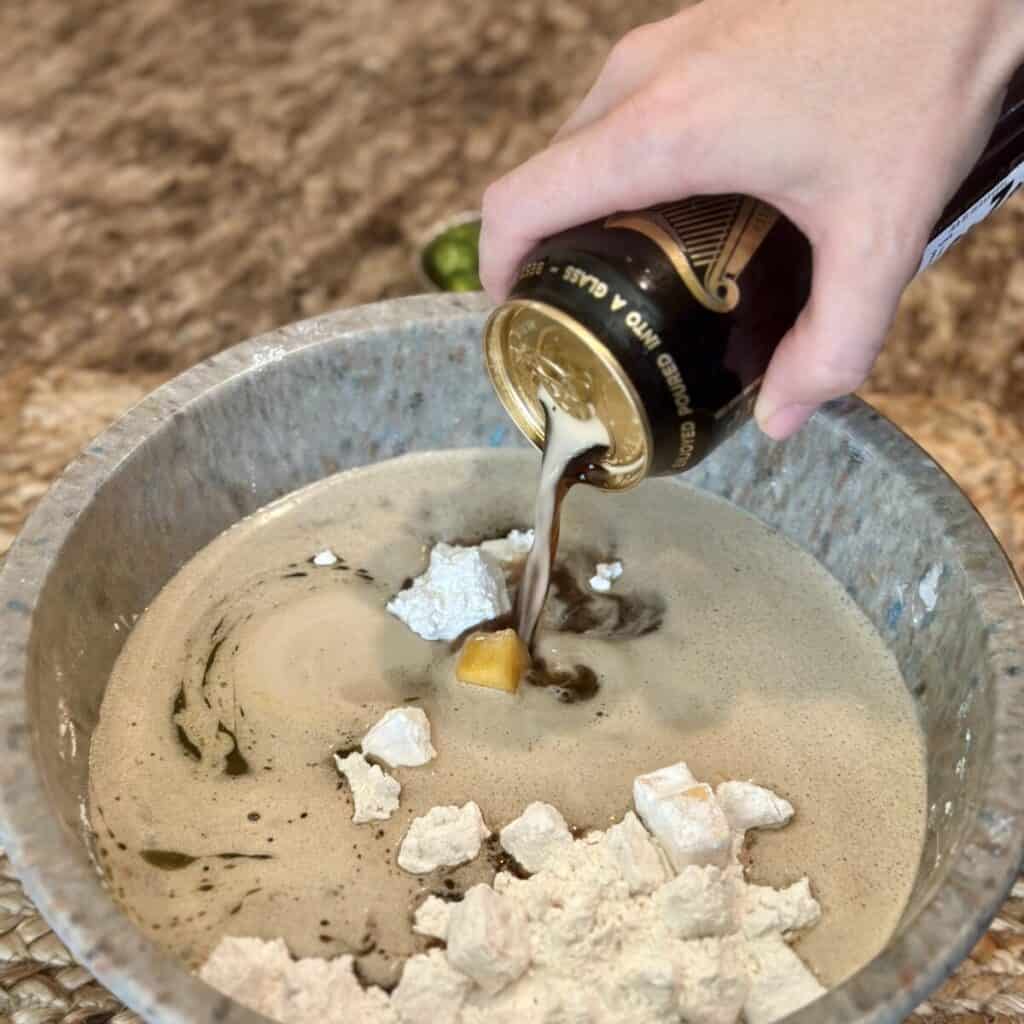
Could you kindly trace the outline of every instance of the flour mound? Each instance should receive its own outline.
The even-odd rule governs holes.
[[[637,809],[607,831],[555,843],[540,860],[540,869],[525,879],[498,872],[490,886],[480,884],[450,908],[428,898],[415,915],[416,929],[444,941],[447,947],[408,959],[401,982],[390,999],[381,989],[361,989],[352,972],[352,959],[291,961],[281,940],[224,938],[201,971],[203,979],[249,1007],[284,1022],[357,1020],[370,1024],[548,1024],[580,1019],[599,1024],[769,1024],[817,999],[825,990],[788,944],[797,931],[815,924],[821,913],[806,878],[780,890],[748,884],[739,858],[744,832],[734,830],[725,856],[718,835],[725,816],[711,788],[698,782],[682,763],[636,780]],[[758,802],[775,807],[781,799],[765,790],[757,793]],[[778,827],[776,815],[761,817],[768,827]],[[640,820],[655,822],[653,836]],[[554,821],[554,807],[544,811]]]
[[[349,1024],[354,1020],[375,1024],[399,1024],[399,1019],[386,994],[378,988],[363,989],[355,975],[352,956],[343,956],[330,961],[313,958],[293,961],[283,940],[265,941],[257,938],[224,937],[200,970],[201,979],[238,1002],[285,1024]]]
[[[491,620],[509,612],[511,605],[504,574],[498,559],[476,547],[463,547],[439,543],[432,549],[427,571],[413,581],[412,585],[398,593],[387,605],[387,610],[401,620],[414,632],[425,639],[450,641],[482,622]]]

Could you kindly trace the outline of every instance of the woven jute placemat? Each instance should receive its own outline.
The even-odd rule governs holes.
[[[939,461],[962,486],[988,520],[1020,572],[1024,567],[1024,431],[1018,423],[982,402],[911,395],[868,394],[868,400],[910,434]],[[79,966],[26,897],[6,857],[0,854],[0,1024],[137,1024],[140,1020]],[[1018,882],[995,922],[954,976],[909,1018],[915,1024],[1008,1024],[1024,1020],[1024,878]]]

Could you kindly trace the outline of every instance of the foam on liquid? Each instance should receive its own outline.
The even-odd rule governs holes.
[[[780,885],[809,874],[824,909],[823,921],[800,942],[800,953],[827,984],[839,982],[878,951],[893,931],[912,886],[924,831],[925,789],[922,736],[895,661],[854,603],[814,560],[730,505],[678,482],[657,480],[621,496],[578,487],[565,505],[555,586],[534,645],[551,669],[584,663],[595,672],[598,690],[590,699],[563,704],[552,689],[525,685],[517,698],[454,682],[452,651],[414,636],[383,607],[408,577],[421,572],[433,542],[483,539],[531,524],[536,461],[529,453],[460,451],[407,457],[338,475],[276,503],[226,532],[199,554],[166,586],[131,634],[113,672],[91,747],[90,815],[112,890],[146,931],[194,965],[202,961],[222,934],[282,936],[300,956],[356,952],[365,978],[394,981],[404,956],[425,946],[410,930],[410,911],[423,893],[456,894],[494,870],[489,858],[430,879],[411,878],[396,866],[397,847],[411,819],[437,804],[476,800],[494,830],[535,800],[551,801],[576,827],[603,827],[628,809],[633,776],[684,759],[701,779],[752,778],[786,795],[798,812],[788,829],[756,839],[752,878]],[[381,825],[352,825],[350,799],[333,766],[333,751],[355,744],[387,708],[414,700],[429,716],[439,757],[425,768],[395,770],[403,786],[400,811]],[[596,560],[622,559],[626,571],[610,595],[580,596]],[[327,547],[343,558],[336,566],[316,567],[308,559]]]

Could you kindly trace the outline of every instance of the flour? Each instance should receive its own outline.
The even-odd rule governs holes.
[[[506,564],[522,561],[532,548],[534,540],[534,533],[532,529],[522,531],[514,529],[505,537],[483,541],[479,546],[480,550]]]
[[[657,890],[654,902],[664,925],[674,937],[685,940],[722,937],[737,931],[741,886],[736,872],[727,873],[712,865],[703,866],[689,865],[680,874]]]
[[[628,811],[621,822],[613,826],[604,835],[594,834],[588,837],[590,841],[595,842],[601,839],[632,895],[652,892],[672,877],[672,870],[666,853],[651,837],[633,811]]]
[[[816,924],[820,917],[820,907],[812,895],[808,880],[804,878],[784,889],[778,890],[765,886],[747,885],[742,893],[743,911],[742,926],[744,934],[748,939],[758,939],[771,934],[789,934]]]
[[[452,904],[433,895],[429,895],[419,906],[414,913],[413,931],[418,934],[446,941]]]
[[[203,980],[241,1003],[285,1024],[349,1024],[354,1020],[372,1024],[399,1024],[399,1019],[386,994],[377,988],[363,989],[353,971],[353,957],[345,956],[329,961],[312,958],[295,961],[283,941],[229,936],[224,938],[199,972]]]
[[[536,873],[566,845],[572,843],[572,835],[564,818],[558,810],[549,804],[536,802],[530,804],[520,816],[500,830],[501,847],[508,853],[528,872]]]
[[[479,853],[482,841],[490,836],[491,832],[484,822],[479,807],[471,800],[461,807],[451,806],[439,806],[413,821],[401,844],[398,856],[399,866],[412,874],[427,874],[441,867],[454,867],[473,860]]]
[[[747,955],[750,984],[744,1008],[745,1024],[769,1024],[799,1009],[819,996],[822,989],[791,948],[776,934],[770,934],[747,946]]]
[[[749,829],[781,828],[793,818],[794,810],[790,803],[771,791],[750,782],[728,781],[719,785],[714,793],[733,831],[745,831]]]
[[[725,814],[708,785],[697,783],[686,765],[681,763],[638,778],[634,782],[634,801],[640,818],[661,844],[675,869],[679,872],[688,865],[716,864],[724,867],[732,854],[733,834]]]
[[[491,885],[477,885],[453,905],[429,895],[414,912],[414,930],[445,942],[447,947],[411,957],[390,1000],[378,989],[361,990],[354,978],[351,957],[288,963],[283,943],[225,937],[201,970],[202,977],[232,997],[285,1023],[353,1019],[369,1024],[550,1024],[567,1020],[605,1024],[768,1024],[814,1000],[825,991],[785,940],[792,932],[813,925],[821,914],[806,878],[780,891],[747,883],[739,859],[744,833],[732,831],[724,863],[717,843],[689,846],[689,862],[676,872],[667,849],[629,811],[617,825],[567,842],[560,838],[542,857],[542,867],[526,879],[499,872]],[[641,815],[660,804],[672,808],[666,819],[678,827],[683,810],[696,816],[686,833],[707,834],[709,821],[726,820],[714,793],[681,764],[636,779],[637,808]],[[520,832],[560,836],[557,819],[539,804],[519,818]],[[467,810],[435,807],[436,825],[477,817]],[[756,806],[782,807],[782,799],[766,790],[756,795]],[[487,828],[479,819],[477,836]]]
[[[426,764],[437,755],[431,741],[431,730],[426,714],[419,708],[402,707],[389,710],[364,736],[361,746],[364,756],[381,760],[391,767],[418,767]]]
[[[608,563],[597,563],[594,574],[588,582],[592,590],[603,593],[610,591],[614,581],[621,577],[623,572],[623,564],[619,561]]]
[[[391,997],[391,1005],[402,1024],[416,1024],[423,1021],[432,1024],[457,1024],[462,1006],[473,984],[467,976],[452,967],[447,956],[441,950],[433,950],[427,954],[412,957],[406,964],[399,984]],[[386,1024],[388,1018],[384,1017],[381,1021],[369,1021],[365,1024]],[[364,1019],[354,1015],[349,1020],[363,1024]]]
[[[335,761],[338,772],[347,780],[352,797],[354,809],[352,821],[356,824],[387,820],[398,809],[401,786],[399,782],[387,774],[377,765],[371,765],[361,753],[354,752],[343,758],[336,754]]]
[[[494,996],[522,976],[531,962],[532,953],[529,923],[522,907],[517,901],[503,897],[489,886],[480,883],[468,891],[463,900],[452,908],[447,930],[447,955],[450,965],[475,983],[483,993]]]
[[[439,543],[431,551],[427,572],[415,579],[409,587],[399,592],[387,605],[387,609],[418,635],[428,640],[453,640],[474,626],[509,612],[511,605],[504,574],[499,559],[477,547],[465,547]]]

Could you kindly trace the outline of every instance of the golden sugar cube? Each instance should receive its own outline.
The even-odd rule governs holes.
[[[500,690],[511,693],[516,693],[521,678],[530,663],[528,651],[515,630],[510,628],[491,633],[474,633],[466,640],[460,652],[456,666],[456,678],[461,682]]]

